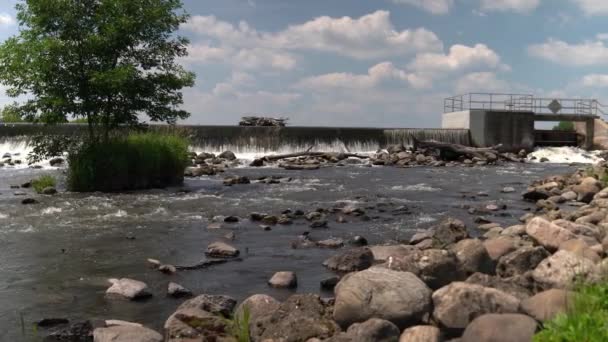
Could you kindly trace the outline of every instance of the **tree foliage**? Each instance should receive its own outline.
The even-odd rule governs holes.
[[[24,121],[20,114],[18,107],[19,107],[17,103],[14,104],[6,105],[2,110],[0,114],[1,115],[0,120],[3,123],[19,123]]]
[[[574,123],[573,122],[565,121],[560,121],[557,125],[553,127],[553,130],[558,131],[575,131]]]
[[[28,121],[37,121],[50,124],[67,122],[71,119],[85,118],[89,127],[89,138],[94,142],[108,139],[109,132],[119,126],[136,126],[140,124],[140,117],[147,115],[151,121],[173,123],[190,115],[178,107],[183,103],[182,88],[193,86],[195,77],[178,63],[177,59],[187,54],[187,39],[174,34],[187,19],[181,0],[21,0],[16,7],[20,29],[19,34],[6,40],[0,47],[0,82],[9,87],[7,94],[14,97],[25,95],[26,100],[18,105],[19,114]]]

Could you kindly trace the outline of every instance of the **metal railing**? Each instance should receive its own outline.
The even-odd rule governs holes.
[[[593,116],[606,115],[606,107],[595,99],[580,99],[542,98],[529,94],[484,93],[469,93],[444,99],[444,113],[468,110],[486,110],[507,111],[511,112],[518,111],[522,111],[533,112],[538,114],[588,115]]]

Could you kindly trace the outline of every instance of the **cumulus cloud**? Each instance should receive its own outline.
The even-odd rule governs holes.
[[[544,43],[532,45],[528,48],[529,53],[533,56],[556,63],[569,66],[595,66],[608,65],[608,48],[603,41],[599,40],[595,41],[587,41],[577,44],[570,44],[560,40],[550,39]]]
[[[438,53],[429,53],[419,54],[409,66],[409,69],[419,73],[436,73],[451,72],[479,68],[489,68],[493,69],[498,67],[507,68],[506,66],[502,66],[500,56],[494,51],[484,44],[477,44],[472,47],[457,44],[451,47],[448,54]]]
[[[393,3],[398,4],[405,4],[414,6],[433,14],[439,15],[443,15],[448,13],[454,4],[454,0],[392,0]]]
[[[498,79],[496,73],[492,72],[476,72],[467,74],[458,80],[455,85],[455,91],[460,94],[483,91],[484,92],[507,92],[511,91],[511,87],[506,81]]]
[[[540,4],[542,0],[481,0],[481,9],[487,11],[509,11],[521,13],[528,13],[532,11],[537,8]]]
[[[584,76],[582,80],[582,85],[586,87],[608,87],[608,74],[590,74],[585,76]]]
[[[604,0],[571,0],[578,5],[585,14],[590,15],[603,15],[608,14],[608,1]]]

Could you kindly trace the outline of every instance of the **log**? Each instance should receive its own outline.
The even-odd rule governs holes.
[[[482,148],[478,148],[472,147],[456,144],[446,143],[435,141],[420,141],[413,137],[414,145],[414,150],[420,148],[433,149],[437,150],[442,154],[448,153],[454,155],[460,156],[461,155],[469,157],[477,157],[482,159],[486,159],[485,153],[491,153],[497,156],[499,155],[498,149],[503,145],[497,145],[492,147]]]
[[[201,262],[194,265],[184,266],[175,266],[177,270],[195,270],[209,268],[209,267],[217,265],[226,263],[230,261],[242,261],[242,259],[240,258],[233,258],[231,259],[213,259],[201,261]]]
[[[287,154],[273,155],[265,156],[259,159],[270,162],[285,159],[291,158],[306,157],[310,156],[313,157],[319,157],[328,156],[332,154],[332,152],[310,152],[311,147],[308,151],[291,153]],[[346,158],[353,157],[361,159],[367,159],[370,157],[366,155],[362,155],[354,153],[338,153]]]

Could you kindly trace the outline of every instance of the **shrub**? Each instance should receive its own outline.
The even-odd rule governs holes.
[[[567,313],[559,315],[550,322],[545,323],[545,329],[535,336],[535,342],[560,342],[579,341],[583,342],[592,341],[608,341],[608,282],[605,281],[601,283],[584,285],[580,286],[571,304],[571,308]]]
[[[46,188],[51,187],[55,187],[56,185],[56,181],[54,177],[49,175],[45,175],[33,180],[32,180],[31,184],[34,189],[37,193],[42,193],[42,191]]]
[[[163,187],[182,184],[184,171],[188,163],[188,144],[185,138],[175,135],[148,133],[134,133],[127,136],[119,136],[111,138],[108,142],[92,143],[85,143],[75,152],[69,155],[68,188],[72,191],[86,192],[93,191],[115,192],[120,191]]]

